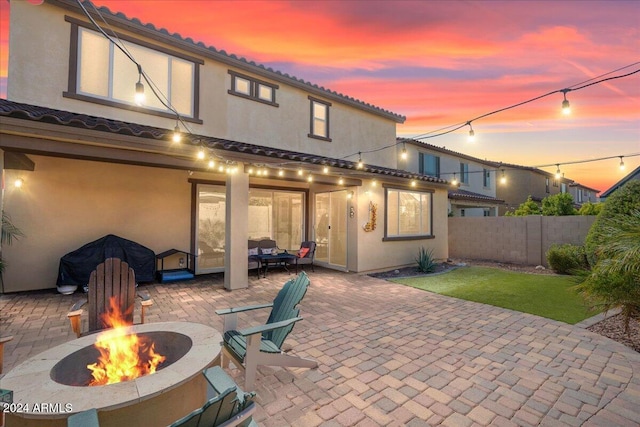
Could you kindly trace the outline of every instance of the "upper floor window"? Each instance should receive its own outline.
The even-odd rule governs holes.
[[[440,178],[440,157],[429,154],[423,153],[419,153],[419,173]]]
[[[546,178],[545,179],[545,189],[546,193],[549,193],[550,191],[549,184],[550,186],[550,181],[548,177]]]
[[[276,100],[276,91],[279,87],[278,85],[267,82],[229,70],[229,74],[231,75],[231,89],[227,92],[230,94],[250,99],[278,107]]]
[[[562,184],[561,182],[561,193],[566,193],[567,191],[567,184],[563,182]]]
[[[390,188],[386,188],[386,216],[385,239],[419,237],[423,238],[432,236],[432,192],[408,191]]]
[[[310,104],[310,130],[309,137],[331,141],[329,133],[329,108],[331,103],[309,96]]]
[[[465,184],[469,184],[469,175],[468,164],[466,163],[460,163],[460,183]]]
[[[145,90],[145,99],[142,106],[136,106],[135,101],[136,84],[140,78],[137,65],[101,34],[83,26],[83,22],[67,16],[72,25],[72,41],[71,45],[69,87],[64,96],[122,108],[138,109],[143,108],[146,112],[175,118],[175,110],[182,118],[200,123],[198,116],[199,64],[204,64],[201,60],[154,46],[142,41],[134,41],[123,35],[118,36],[128,52],[140,65],[160,97],[154,95],[148,83],[142,79]]]
[[[486,169],[483,169],[483,186],[486,188],[491,188],[490,170]]]

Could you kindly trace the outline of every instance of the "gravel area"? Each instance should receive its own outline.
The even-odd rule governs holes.
[[[530,274],[537,274],[554,275],[555,273],[550,269],[545,268],[541,266],[528,266],[513,264],[488,261],[484,261],[460,259],[455,259],[438,264],[433,273],[427,274],[420,272],[417,266],[407,267],[386,271],[368,274],[371,276],[379,278],[388,279],[419,276],[444,273],[458,266],[472,265],[475,266],[482,266]],[[588,330],[599,334],[621,343],[634,350],[640,353],[640,319],[633,319],[631,320],[628,334],[624,332],[624,325],[621,315],[615,315],[593,325],[587,328]]]

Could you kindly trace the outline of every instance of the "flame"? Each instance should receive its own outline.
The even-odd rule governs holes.
[[[99,350],[100,354],[97,362],[86,366],[92,372],[93,380],[88,384],[91,386],[111,384],[131,380],[146,375],[154,373],[160,363],[167,358],[156,353],[154,349],[154,343],[150,340],[130,332],[130,324],[126,321],[116,302],[116,297],[111,297],[110,302],[110,310],[103,315],[103,320],[106,325],[111,328],[99,334],[94,345]]]

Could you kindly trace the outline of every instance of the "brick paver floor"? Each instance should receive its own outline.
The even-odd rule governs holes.
[[[511,426],[563,425],[640,426],[640,354],[620,344],[576,326],[486,305],[463,301],[417,290],[366,276],[317,268],[315,273],[310,271],[311,286],[301,305],[303,320],[297,324],[287,341],[293,353],[318,359],[319,369],[260,367],[256,386],[259,406],[255,418],[263,426],[374,426],[378,425]],[[50,291],[0,295],[0,335],[12,334],[16,338],[5,345],[5,372],[31,356],[73,338],[65,313],[81,295],[65,296]],[[216,309],[271,301],[289,275],[275,272],[266,279],[249,278],[249,288],[230,292],[223,290],[221,276],[181,283],[145,285],[155,301],[147,322],[191,320],[221,329],[222,320],[213,313]],[[247,325],[264,322],[269,312],[240,315],[240,321]],[[240,382],[244,379],[240,371],[232,369],[230,373]]]

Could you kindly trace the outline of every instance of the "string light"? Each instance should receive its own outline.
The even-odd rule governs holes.
[[[416,182],[415,180],[411,180],[411,186],[414,187],[416,186]]]
[[[457,186],[458,182],[458,181],[456,177],[456,173],[454,171],[453,176],[453,178],[451,182],[451,183],[453,186]]]
[[[328,174],[329,170],[330,169],[326,166],[324,166],[323,171],[324,174]]]
[[[197,158],[201,160],[203,160],[206,156],[206,154],[204,148],[200,148],[197,153]]]
[[[338,181],[339,186],[340,185],[344,185],[344,180],[341,176]]]
[[[297,176],[302,176],[304,172],[303,172],[302,168],[299,168],[297,174],[299,175]]]
[[[507,179],[505,175],[505,171],[506,170],[502,169],[502,175],[500,179],[500,183],[504,185],[505,183],[506,185]]]
[[[312,182],[313,181],[313,177],[312,175],[308,175],[307,180],[308,182]]]
[[[213,159],[209,159],[208,164],[208,168],[212,169],[213,168],[215,167],[215,161]]]
[[[137,64],[138,67],[139,79],[135,86],[135,94],[134,98],[136,105],[141,106],[144,104],[145,97],[144,90],[144,86],[142,82],[141,83],[142,75],[142,70],[141,65]]]
[[[406,145],[407,144],[403,143],[403,146],[401,154],[401,159],[403,160],[407,160],[408,156],[408,154],[406,149]]]
[[[281,167],[278,172],[278,176],[281,177],[285,176],[284,175],[284,171]]]
[[[619,166],[620,170],[624,170],[625,169],[625,165],[623,160],[623,156],[620,156],[620,161]]]
[[[559,164],[555,165],[557,166],[557,171],[556,169],[555,177],[556,179],[560,179],[562,176],[560,168],[560,166]]]
[[[566,98],[566,93],[572,89],[564,89],[560,91],[563,93],[564,100],[563,98],[562,107],[562,111],[564,115],[568,115],[571,113],[570,104],[568,100]]]
[[[475,140],[475,133],[473,129],[470,121],[466,123],[468,124],[470,129],[469,132],[468,141],[470,142],[474,142]]]
[[[174,143],[178,143],[181,142],[182,137],[181,132],[177,121],[176,124],[172,138],[172,139]]]
[[[362,169],[364,166],[364,164],[362,160],[361,153],[362,152],[357,153],[359,154],[359,159],[357,164],[357,168],[360,169]]]
[[[21,188],[23,186],[24,182],[22,178],[17,178],[14,182],[14,187],[19,188]]]

